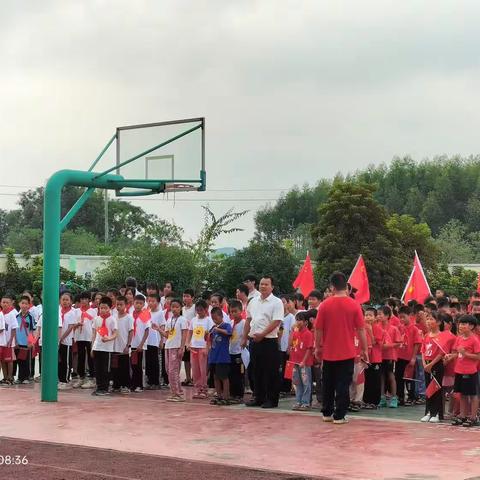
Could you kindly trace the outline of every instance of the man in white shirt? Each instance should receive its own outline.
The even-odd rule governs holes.
[[[256,289],[257,281],[258,283],[257,278],[253,275],[248,275],[244,278],[243,282],[247,287],[249,291],[248,297],[248,301],[249,301],[253,298],[258,297],[260,296],[260,292]]]
[[[246,345],[250,338],[251,361],[253,369],[254,385],[254,398],[245,404],[248,406],[260,406],[264,408],[274,408],[278,407],[279,389],[279,372],[280,358],[278,344],[278,329],[284,318],[284,309],[282,301],[277,297],[273,295],[274,281],[271,276],[264,276],[260,282],[260,296],[253,297],[250,301],[247,308],[247,315],[242,344]]]

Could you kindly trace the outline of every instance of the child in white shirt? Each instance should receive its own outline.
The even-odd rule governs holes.
[[[72,308],[73,298],[71,292],[65,292],[60,295],[60,301],[59,314],[62,326],[61,329],[59,341],[59,356],[58,375],[59,383],[58,388],[61,390],[66,390],[73,387],[68,383],[72,364],[72,351],[71,351],[73,336],[73,330],[77,322],[77,310]]]
[[[143,360],[144,350],[148,349],[146,344],[149,332],[151,325],[150,314],[145,308],[145,297],[142,295],[136,295],[133,304],[134,309],[132,314],[134,321],[133,334],[131,346],[131,368],[132,372],[131,383],[131,392],[140,393],[143,391]]]

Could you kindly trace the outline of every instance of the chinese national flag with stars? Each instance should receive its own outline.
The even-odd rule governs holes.
[[[411,300],[415,300],[418,302],[423,304],[426,297],[432,294],[427,281],[419,258],[417,252],[415,252],[415,256],[413,269],[409,279],[402,297],[402,300],[406,303]]]
[[[350,276],[348,281],[352,287],[358,290],[355,294],[355,299],[359,304],[363,304],[369,302],[370,298],[369,282],[366,269],[365,263],[362,255],[360,255],[354,268]]]
[[[314,279],[312,267],[309,253],[308,252],[303,265],[297,277],[293,283],[293,287],[296,289],[300,289],[301,293],[306,297],[310,294],[311,291],[315,289]]]

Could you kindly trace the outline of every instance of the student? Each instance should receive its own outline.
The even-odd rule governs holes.
[[[253,298],[260,296],[260,292],[258,291],[256,287],[258,283],[258,278],[254,275],[250,274],[245,276],[243,280],[243,284],[246,285],[249,291],[248,295],[248,299],[249,301]]]
[[[281,299],[284,307],[284,318],[279,330],[279,346],[281,359],[280,362],[280,394],[284,396],[291,393],[292,387],[292,383],[290,379],[285,379],[284,374],[286,363],[289,358],[289,339],[293,328],[295,324],[295,317],[292,313],[294,306],[289,295],[281,295]]]
[[[311,385],[312,381],[311,374],[311,367],[313,364],[313,334],[308,328],[309,319],[306,312],[298,312],[296,317],[295,328],[291,335],[289,342],[290,354],[290,361],[294,363],[294,367],[292,381],[295,386],[296,398],[296,403],[291,410],[307,411],[310,410],[311,392]]]
[[[159,330],[165,328],[165,319],[163,311],[160,307],[160,298],[157,292],[148,294],[147,298],[147,302],[151,317],[151,326],[147,340],[147,345],[145,367],[145,371],[147,378],[147,389],[152,390],[158,390],[160,387],[160,374],[159,347],[161,338]]]
[[[39,357],[39,375],[35,379],[36,383],[41,381],[42,361],[42,353],[43,331],[42,325],[43,319],[43,313],[41,313],[37,321],[37,327],[35,333],[35,337],[38,343]],[[62,326],[62,319],[60,315],[58,317],[58,338],[61,338]]]
[[[6,342],[6,329],[5,318],[3,313],[0,308],[0,363],[3,368],[3,358],[4,352],[6,348],[7,343]],[[7,378],[4,372],[2,381],[0,381],[0,385],[6,385],[6,380],[8,377]]]
[[[119,391],[123,394],[129,394],[131,381],[130,376],[130,346],[132,341],[134,325],[134,320],[132,316],[126,312],[127,300],[125,296],[118,296],[116,305],[117,311],[117,335],[114,342],[114,354],[116,357],[116,367],[112,368],[113,376],[113,387],[114,391]]]
[[[165,303],[167,298],[169,297],[173,297],[173,282],[169,281],[165,283],[163,289],[163,295],[161,298],[161,305],[165,310]]]
[[[228,313],[223,310],[224,297],[222,294],[218,293],[214,293],[211,297],[210,308],[211,306],[210,310],[214,308],[215,307],[217,307],[221,309],[223,313],[223,321],[230,324],[232,323]]]
[[[77,314],[76,310],[72,308],[72,304],[73,298],[71,292],[65,292],[60,295],[60,304],[59,313],[62,327],[61,329],[59,341],[59,363],[58,368],[59,390],[66,390],[72,388],[72,385],[68,384],[69,380],[72,363],[72,356],[73,330],[77,322]]]
[[[293,297],[295,305],[295,309],[297,312],[300,311],[304,311],[306,310],[305,305],[305,298],[302,294],[298,292],[293,295]]]
[[[308,306],[309,309],[318,309],[319,306],[323,299],[323,294],[318,290],[312,290],[309,294],[307,298]]]
[[[402,339],[402,342],[397,351],[398,358],[395,367],[395,376],[397,387],[397,395],[399,400],[399,404],[409,406],[413,405],[415,401],[415,389],[413,381],[404,380],[405,369],[409,366],[414,369],[416,362],[417,354],[420,350],[422,339],[419,331],[415,325],[410,323],[410,316],[411,312],[408,306],[402,306],[399,310],[399,318],[401,323],[399,327]],[[405,402],[405,384],[408,392],[408,398]]]
[[[31,356],[33,344],[29,343],[29,338],[33,333],[35,329],[35,322],[30,310],[31,305],[29,296],[23,296],[20,298],[19,305],[20,311],[16,318],[18,327],[16,331],[16,343],[15,354],[17,358],[18,372],[18,377],[15,383],[18,384],[30,384],[30,378]],[[22,354],[26,354],[26,358],[22,358]]]
[[[145,297],[142,295],[136,295],[134,298],[133,308],[134,307],[132,315],[134,320],[133,333],[131,344],[131,370],[132,374],[131,379],[131,391],[135,393],[140,393],[144,390],[143,383],[143,360],[144,352],[147,348],[147,344],[146,344],[151,326],[151,320],[143,318],[141,316],[145,306]]]
[[[156,294],[159,295],[159,288],[158,283],[154,282],[148,282],[146,285],[146,289],[147,297],[152,294]]]
[[[365,311],[364,315],[367,339],[367,344],[369,347],[369,354],[370,364],[365,371],[365,382],[363,400],[365,409],[376,409],[380,403],[382,391],[381,390],[381,376],[382,354],[385,337],[383,330],[377,318],[377,309],[369,306]]]
[[[243,314],[243,306],[240,300],[231,300],[229,306],[229,312],[230,316],[233,321],[232,330],[232,335],[230,338],[229,350],[230,358],[230,373],[229,377],[230,391],[230,396],[233,403],[242,403],[243,401],[245,388],[245,372],[241,354],[241,345],[245,321]]]
[[[191,321],[195,317],[196,311],[196,307],[193,303],[194,296],[194,292],[192,289],[188,289],[183,292],[183,296],[182,317],[186,320],[188,329],[190,329]],[[182,384],[184,386],[193,386],[192,373],[191,354],[189,349],[186,349],[182,358],[184,366],[185,371],[186,379]]]
[[[95,387],[95,381],[94,362],[91,353],[91,346],[93,321],[97,315],[97,310],[90,307],[90,295],[86,290],[79,295],[79,307],[77,310],[77,315],[76,324],[74,328],[74,337],[78,358],[77,367],[78,379],[72,383],[72,388],[80,388],[87,389]],[[86,377],[86,360],[88,363],[88,380]]]
[[[421,418],[421,422],[426,422],[437,423],[443,419],[443,394],[441,386],[443,381],[444,370],[443,361],[443,355],[440,344],[440,331],[443,330],[443,325],[436,312],[433,312],[427,315],[426,323],[429,331],[424,337],[421,350],[427,390],[431,382],[437,382],[440,387],[438,391],[426,399],[425,412],[425,416]]]
[[[181,315],[182,304],[180,300],[175,299],[171,301],[171,313],[166,322],[165,331],[160,333],[166,339],[165,346],[167,372],[171,391],[171,396],[167,398],[167,401],[176,402],[184,402],[183,392],[181,388],[180,375],[181,360],[185,349],[188,328],[186,320]]]
[[[237,286],[236,293],[236,299],[240,301],[242,304],[242,316],[245,320],[246,318],[246,311],[249,300],[248,297],[249,291],[247,286],[243,284],[241,284]]]
[[[134,303],[135,294],[135,290],[136,289],[127,287],[125,291],[125,298],[127,299],[126,312],[126,313],[131,314],[133,314],[134,307],[133,303]]]
[[[453,351],[457,338],[457,336],[453,333],[456,332],[456,326],[451,315],[447,314],[441,314],[440,317],[444,325],[444,331],[440,333],[439,339],[439,343],[445,356],[443,357],[444,369],[444,374],[442,384],[444,396],[444,406],[448,401],[448,414],[453,417],[454,411],[459,408],[459,404],[456,406],[455,395],[453,392],[455,377],[455,359],[449,356]]]
[[[211,317],[215,325],[211,328],[209,341],[210,345],[210,350],[208,356],[209,367],[213,373],[217,398],[212,399],[210,404],[215,405],[229,405],[230,388],[229,385],[230,363],[229,344],[232,333],[232,327],[230,323],[224,321],[223,310],[216,306],[212,308]]]
[[[472,315],[462,315],[458,320],[459,333],[454,348],[454,353],[446,356],[456,358],[455,369],[455,380],[454,391],[460,394],[460,416],[452,421],[452,425],[470,427],[478,425],[477,412],[478,412],[480,388],[479,383],[480,341],[474,332],[477,324],[476,318]]]
[[[117,317],[117,310],[116,305],[117,299],[120,294],[118,290],[113,288],[107,290],[106,295],[107,296],[112,300],[112,307],[111,312],[113,316]]]
[[[117,319],[111,315],[112,300],[109,297],[105,296],[100,299],[98,311],[99,315],[93,320],[92,347],[92,354],[94,358],[96,383],[96,390],[91,394],[98,396],[109,395],[108,389],[109,385],[109,377],[108,372],[110,355],[114,350],[114,341],[117,336]]]
[[[186,345],[191,355],[192,370],[193,376],[194,390],[193,399],[204,399],[208,397],[207,374],[207,357],[208,353],[206,337],[213,326],[213,322],[208,315],[208,304],[203,300],[198,300],[195,305],[196,315],[189,324],[189,328]]]
[[[381,397],[379,407],[383,407],[398,408],[397,386],[394,373],[395,363],[397,359],[397,353],[396,349],[401,345],[401,338],[399,330],[391,323],[392,311],[389,306],[385,306],[378,310],[377,317],[382,328],[385,339],[382,346],[381,388]],[[385,395],[387,387],[391,396],[388,403]]]
[[[11,294],[4,294],[1,299],[2,314],[3,314],[5,326],[5,345],[2,349],[1,364],[2,362],[3,379],[0,383],[2,385],[13,385],[13,365],[14,353],[13,348],[15,345],[15,341],[18,324],[16,317],[18,313],[13,306],[14,298]]]

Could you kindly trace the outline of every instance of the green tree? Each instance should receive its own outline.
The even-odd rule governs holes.
[[[441,228],[440,232],[435,242],[440,253],[440,261],[445,264],[452,263],[471,263],[474,259],[474,252],[467,233],[467,228],[463,223],[458,220],[453,219]]]
[[[476,290],[477,273],[471,270],[467,270],[461,267],[454,267],[451,272],[449,270],[445,264],[441,265],[434,271],[429,274],[430,286],[433,292],[438,288],[445,290],[448,295],[454,295],[461,299],[467,299],[470,294],[470,292]]]
[[[40,228],[16,227],[9,231],[6,238],[5,243],[6,246],[13,249],[15,253],[24,254],[22,253],[36,254],[41,253],[43,248],[43,233]]]
[[[94,234],[82,228],[79,228],[75,230],[67,230],[62,233],[61,240],[61,252],[64,254],[91,255],[98,255],[102,248],[102,245]]]
[[[317,267],[316,272],[319,285],[326,284],[331,273],[336,270],[349,274],[354,266],[359,254],[363,254],[368,271],[371,291],[375,299],[380,299],[386,296],[399,293],[408,275],[402,256],[399,243],[387,226],[387,215],[384,208],[373,199],[374,187],[370,185],[351,182],[337,182],[330,192],[328,201],[319,208],[320,220],[313,230],[313,239],[316,250]]]

